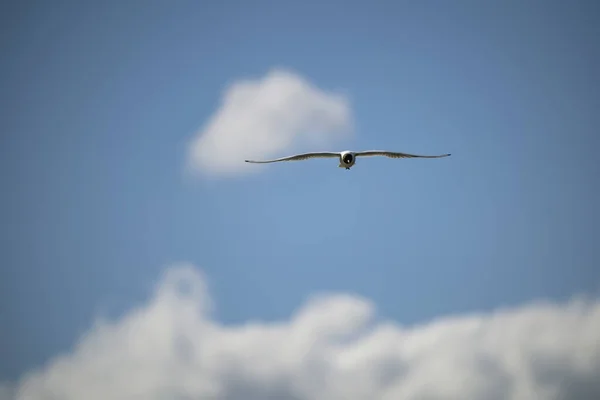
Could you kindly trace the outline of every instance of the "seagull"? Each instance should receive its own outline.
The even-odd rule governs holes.
[[[379,156],[383,156],[391,158],[440,158],[449,156],[452,154],[432,155],[418,155],[406,153],[377,150],[369,150],[356,152],[352,151],[332,152],[313,152],[294,155],[277,159],[257,161],[255,160],[244,160],[248,163],[271,163],[283,161],[296,161],[305,160],[313,158],[339,158],[340,162],[339,167],[348,170],[356,163],[356,157]]]

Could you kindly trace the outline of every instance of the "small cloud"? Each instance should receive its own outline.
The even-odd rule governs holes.
[[[296,148],[311,146],[327,146],[352,133],[352,118],[349,100],[344,95],[320,89],[296,73],[283,69],[273,69],[260,79],[236,81],[224,92],[220,107],[196,134],[189,144],[187,156],[187,167],[190,172],[207,176],[230,176],[243,174],[259,170],[261,166],[245,164],[244,159],[271,157],[279,156]]]
[[[600,301],[576,299],[564,304],[536,303],[489,313],[447,317],[409,328],[375,318],[375,305],[363,298],[350,295],[315,296],[288,320],[269,323],[256,322],[235,326],[221,324],[210,316],[210,299],[203,274],[188,264],[169,269],[150,302],[112,322],[95,324],[70,353],[56,358],[43,368],[25,375],[15,387],[14,398],[18,400],[183,399],[220,399],[231,400],[277,398],[285,399],[418,400],[422,399],[519,400],[540,399],[557,400],[568,399],[581,400],[600,399]],[[5,395],[12,395],[11,386],[6,386]]]

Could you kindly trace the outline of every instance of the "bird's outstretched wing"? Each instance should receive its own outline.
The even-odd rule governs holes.
[[[440,158],[449,156],[452,154],[432,155],[418,155],[406,153],[398,152],[394,152],[375,150],[366,151],[356,152],[354,156],[384,156],[392,158]]]
[[[264,160],[260,161],[252,160],[245,160],[245,162],[250,163],[270,163],[282,161],[295,161],[304,160],[312,158],[330,158],[339,157],[341,153],[333,152],[314,152],[312,153],[307,153],[301,154],[270,160]]]

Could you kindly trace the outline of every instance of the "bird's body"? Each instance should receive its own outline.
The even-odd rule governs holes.
[[[339,167],[348,170],[356,163],[356,157],[371,156],[384,156],[392,158],[440,158],[450,156],[450,154],[434,155],[418,155],[406,153],[374,150],[356,152],[351,151],[333,152],[321,152],[305,153],[276,159],[260,161],[248,160],[244,161],[248,163],[270,163],[284,161],[298,161],[313,158],[338,158],[340,162]]]

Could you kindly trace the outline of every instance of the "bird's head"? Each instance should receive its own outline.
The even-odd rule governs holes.
[[[344,164],[352,164],[354,157],[353,153],[348,151],[346,151],[341,154],[341,158]]]

